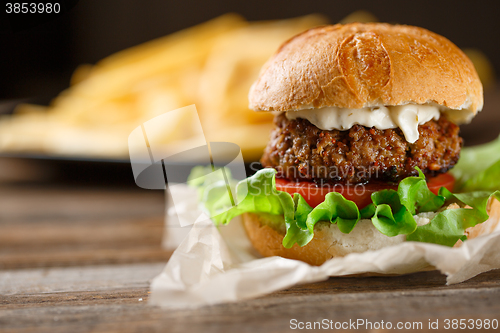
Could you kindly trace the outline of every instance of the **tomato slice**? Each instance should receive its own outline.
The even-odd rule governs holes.
[[[280,178],[276,178],[276,186],[277,190],[287,192],[291,194],[298,193],[302,196],[311,207],[315,207],[324,201],[326,194],[334,191],[342,194],[345,198],[354,202],[361,209],[371,203],[371,193],[385,189],[392,189],[397,190],[398,185],[379,181],[373,181],[363,184],[327,184],[320,186],[313,182],[305,181],[296,182]],[[446,173],[427,179],[428,188],[436,195],[440,188],[445,187],[452,192],[455,181],[454,177],[450,173]]]

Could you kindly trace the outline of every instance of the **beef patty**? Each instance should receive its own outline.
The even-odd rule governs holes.
[[[419,138],[415,143],[407,142],[400,128],[382,130],[355,125],[349,130],[321,130],[305,119],[288,120],[284,113],[276,116],[274,121],[276,126],[272,134],[261,161],[264,167],[274,167],[280,176],[292,180],[312,180],[318,182],[339,182],[360,183],[375,179],[396,182],[407,176],[417,175],[416,165],[428,176],[433,176],[447,171],[455,165],[458,160],[463,138],[459,137],[459,127],[442,116],[436,121],[432,120],[418,126]]]

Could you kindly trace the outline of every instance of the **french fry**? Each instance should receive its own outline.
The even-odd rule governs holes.
[[[357,22],[363,23],[374,22],[378,22],[378,18],[376,16],[369,12],[364,10],[359,10],[350,14],[341,20],[339,23],[344,24],[352,23]]]
[[[180,68],[191,67],[201,67],[215,39],[231,30],[249,24],[240,17],[234,14],[228,14],[192,28],[122,51],[103,60],[92,68],[84,67],[77,69],[73,79],[74,85],[55,98],[51,104],[53,113],[67,118],[70,113],[72,118],[75,122],[80,116],[84,122],[93,117],[98,118],[104,108],[109,104],[114,105],[125,99],[129,99],[137,85],[154,77],[162,76],[167,77]]]
[[[215,39],[231,30],[248,24],[236,16],[231,15],[218,18],[197,26],[152,42],[140,45],[109,57],[96,64],[88,79],[73,87],[72,92],[77,95],[98,99],[108,99],[120,96],[127,91],[138,81],[159,73],[165,73],[167,76],[169,71],[183,66],[203,63],[212,46]]]
[[[82,65],[76,69],[71,80],[71,86],[54,99],[49,107],[43,107],[25,104],[17,107],[16,116],[0,121],[0,150],[44,152],[50,154],[112,158],[128,158],[127,138],[131,131],[145,122],[169,111],[192,104],[196,104],[207,140],[234,142],[240,146],[246,159],[257,160],[267,142],[273,116],[270,112],[255,112],[248,109],[247,94],[261,67],[283,41],[308,28],[327,23],[323,17],[315,15],[286,20],[249,23],[237,15],[228,14],[186,30],[133,47],[110,56],[93,65]],[[173,143],[189,147],[192,142],[199,139],[194,128],[195,120],[180,116],[158,130],[151,139],[156,143]]]
[[[73,86],[83,81],[89,77],[94,67],[93,65],[89,64],[82,64],[77,67],[73,73],[70,79],[70,86]]]
[[[172,52],[170,48],[181,48],[188,44],[203,42],[207,42],[234,29],[240,28],[249,24],[242,16],[233,13],[229,13],[218,17],[209,21],[187,29],[127,49],[116,53],[103,59],[96,64],[95,69],[95,75],[109,70],[118,69],[125,69],[127,66],[142,62],[148,62],[157,57],[164,52]],[[185,61],[181,56],[180,61]]]
[[[43,143],[50,132],[50,123],[46,114],[35,112],[25,112],[16,117],[12,117],[2,116],[0,123],[0,151],[10,151],[23,152],[27,151],[32,152],[46,152]],[[22,118],[22,122],[18,120]]]
[[[48,107],[39,105],[24,103],[26,104],[20,104],[20,105],[16,107],[15,112],[16,115],[35,114],[42,114],[48,110]]]
[[[248,92],[252,84],[256,79],[262,66],[275,51],[283,41],[309,28],[326,23],[325,19],[318,15],[310,15],[304,17],[286,20],[255,23],[228,33],[217,40],[208,59],[200,81],[200,106],[202,123],[209,133],[213,131],[217,132],[230,127],[238,127],[238,131],[225,131],[228,135],[225,140],[233,142],[238,141],[244,151],[254,142],[255,134],[264,134],[263,138],[267,140],[269,133],[260,133],[244,132],[253,128],[250,124],[268,124],[272,122],[273,115],[268,112],[255,112],[248,109]],[[240,134],[253,139],[245,141],[239,138]]]

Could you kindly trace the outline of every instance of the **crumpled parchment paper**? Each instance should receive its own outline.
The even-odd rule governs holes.
[[[150,304],[171,308],[196,307],[212,304],[237,301],[257,297],[301,283],[308,283],[324,280],[331,276],[341,276],[366,273],[387,274],[405,274],[434,268],[447,275],[447,284],[453,284],[462,282],[488,270],[500,268],[500,232],[499,228],[493,233],[469,240],[457,249],[434,244],[414,242],[407,242],[375,251],[350,254],[344,257],[331,259],[319,267],[311,266],[303,262],[279,257],[262,258],[252,247],[238,218],[233,219],[227,226],[215,227],[210,219],[202,213],[198,206],[195,190],[187,186],[177,185],[169,189],[176,192],[176,197],[185,196],[185,203],[180,207],[167,207],[165,247],[177,247],[161,274],[152,280],[151,287]],[[194,225],[181,228],[177,223],[183,214],[190,217],[199,216]]]

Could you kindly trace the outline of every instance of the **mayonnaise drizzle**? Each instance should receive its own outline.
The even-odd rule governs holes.
[[[317,127],[323,130],[347,130],[356,124],[379,129],[390,129],[399,127],[402,131],[407,141],[413,143],[419,139],[418,125],[425,123],[431,119],[438,120],[440,116],[440,112],[438,106],[426,105],[407,104],[399,106],[386,106],[370,107],[359,109],[353,109],[330,107],[315,109],[310,109],[286,112],[286,118],[291,119],[302,118],[308,120]]]

